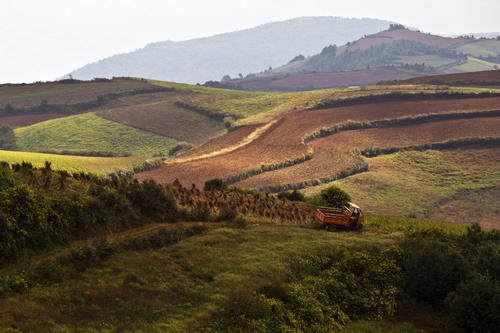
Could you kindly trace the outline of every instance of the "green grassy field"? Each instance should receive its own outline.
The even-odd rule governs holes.
[[[99,157],[73,156],[24,152],[8,151],[0,150],[0,161],[4,161],[11,164],[20,163],[24,161],[31,162],[36,167],[43,167],[46,161],[51,162],[51,167],[56,170],[65,170],[71,173],[82,172],[87,172],[99,175],[104,175],[121,170],[128,170],[145,162],[148,159],[144,157]]]
[[[296,227],[263,227],[242,230],[223,228],[215,229],[204,235],[189,238],[175,245],[156,250],[142,251],[127,251],[114,256],[104,265],[91,268],[82,273],[54,285],[34,287],[25,295],[15,295],[0,301],[3,311],[10,316],[0,316],[0,328],[16,322],[21,333],[35,329],[54,332],[69,332],[77,329],[81,332],[195,332],[197,326],[206,321],[210,312],[217,311],[236,290],[255,290],[269,282],[282,279],[293,263],[293,258],[307,254],[326,253],[340,249],[362,248],[366,246],[383,246],[394,244],[400,233],[333,233]],[[16,313],[22,313],[23,321],[19,322],[11,316]],[[381,326],[374,322],[363,326]]]
[[[142,131],[111,121],[101,118],[92,113],[79,115],[56,119],[21,128],[16,129],[17,143],[21,150],[27,151],[40,152],[55,150],[79,150],[111,152],[117,154],[130,154],[134,156],[151,156],[157,154],[168,156],[169,151],[180,142],[173,139],[156,135]]]
[[[456,69],[465,72],[483,71],[490,70],[494,70],[500,67],[499,65],[476,58],[472,57],[469,56],[468,59],[467,63],[454,67]],[[494,67],[496,66],[497,68]]]
[[[500,53],[500,41],[496,40],[482,40],[472,43],[468,43],[455,49],[459,52],[463,52],[465,54],[469,54],[475,57],[493,55],[491,56],[495,56]]]
[[[367,211],[379,214],[416,216],[424,218],[437,218],[457,222],[480,222],[483,216],[494,215],[500,208],[498,203],[490,205],[482,205],[475,215],[465,220],[462,215],[462,210],[458,209],[442,212],[440,207],[459,193],[463,195],[474,195],[475,191],[485,190],[500,185],[500,173],[498,169],[498,149],[466,149],[450,151],[434,151],[430,150],[421,152],[411,151],[379,156],[368,160],[370,165],[370,171],[356,175],[331,183],[313,187],[303,190],[304,194],[310,196],[333,184],[340,186],[350,194],[353,201],[361,205]]]

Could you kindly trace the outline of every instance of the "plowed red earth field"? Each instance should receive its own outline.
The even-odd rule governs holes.
[[[268,84],[272,87],[276,87],[296,89],[309,87],[318,88],[330,88],[343,87],[355,85],[366,85],[376,83],[382,80],[402,80],[413,76],[409,74],[391,69],[382,68],[368,69],[341,72],[323,73],[300,73],[290,75],[282,79],[272,81]]]
[[[164,102],[142,105],[138,105],[116,109],[100,111],[96,114],[106,119],[118,122],[129,126],[160,135],[170,137],[180,141],[185,141],[197,145],[207,141],[211,138],[221,134],[223,127],[222,123],[217,122],[206,116],[177,106],[172,101],[164,101]]]
[[[182,155],[182,159],[195,157],[210,153],[219,151],[232,145],[236,144],[241,141],[248,136],[258,128],[263,125],[251,125],[247,126],[244,126],[237,129],[226,134],[213,139],[202,145],[189,151]]]
[[[54,82],[47,83],[18,85],[6,84],[0,85],[0,107],[4,108],[4,105],[9,104],[16,108],[36,106],[40,104],[43,99],[47,100],[50,104],[73,104],[95,100],[98,96],[110,93],[115,93],[152,88],[158,88],[145,81],[129,79],[115,79],[110,82],[86,82],[71,84],[65,84]]]
[[[429,113],[445,113],[461,111],[474,111],[500,109],[500,98],[484,98],[478,99],[396,102],[377,103],[319,110],[298,111],[285,115],[262,135],[251,143],[230,153],[200,160],[182,163],[166,164],[158,169],[135,175],[140,180],[152,178],[160,182],[171,182],[176,176],[186,185],[193,183],[201,185],[207,180],[215,177],[222,178],[265,164],[271,164],[295,158],[307,153],[309,147],[301,142],[303,137],[312,132],[322,127],[327,127],[350,120],[357,121],[372,121],[376,120],[412,116]],[[310,174],[306,179],[317,179],[317,175]]]
[[[377,148],[402,147],[447,141],[447,140],[474,137],[500,137],[500,116],[492,118],[483,118],[440,121],[408,126],[347,131],[315,140],[309,143],[314,150],[313,158],[303,163],[287,168],[264,173],[239,182],[233,185],[244,188],[257,188],[282,184],[291,184],[307,180],[312,180],[332,176],[347,168],[355,166],[359,163],[359,159],[348,152],[353,149],[362,149],[370,147]]]
[[[395,84],[432,84],[438,81],[443,83],[454,84],[477,84],[500,83],[500,70],[495,70],[491,71],[487,71],[464,73],[437,75],[425,76],[421,77],[402,80],[399,81]]]

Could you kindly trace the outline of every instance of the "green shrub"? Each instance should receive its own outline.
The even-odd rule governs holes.
[[[62,282],[62,267],[53,259],[48,259],[37,265],[29,272],[29,278],[30,284],[34,283],[39,284],[43,284],[45,285],[56,282]]]
[[[287,199],[291,201],[305,201],[305,199],[304,195],[296,190],[291,191],[293,192],[283,191],[278,193],[277,196],[280,199]]]
[[[214,178],[205,182],[204,189],[205,191],[216,190],[224,190],[226,187],[226,185],[223,180],[218,178]]]
[[[326,206],[334,207],[337,208],[341,208],[345,206],[351,199],[349,195],[344,191],[340,188],[336,186],[330,186],[320,192],[321,203],[322,203]]]
[[[456,293],[452,293],[447,297],[446,302],[450,309],[452,314],[454,324],[459,332],[498,332],[500,325],[500,282],[484,276],[477,275],[470,280],[459,285]]]
[[[302,258],[294,258],[291,262],[291,273],[286,282],[281,280],[263,284],[256,292],[251,288],[242,288],[233,292],[227,301],[220,305],[206,327],[218,332],[330,332],[340,330],[352,320],[359,318],[380,319],[393,313],[396,305],[396,292],[401,280],[401,264],[403,253],[398,246],[384,249],[374,249],[351,252],[335,252],[331,255],[309,256]]]
[[[405,290],[411,295],[418,299],[433,303],[441,301],[445,298],[448,293],[455,290],[458,284],[466,279],[469,269],[469,265],[462,255],[454,250],[447,249],[443,246],[436,243],[418,243],[410,252],[406,265],[406,279]]]

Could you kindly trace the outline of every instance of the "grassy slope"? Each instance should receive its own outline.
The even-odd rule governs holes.
[[[305,254],[326,253],[339,248],[348,249],[361,248],[365,246],[382,246],[392,244],[402,236],[401,232],[379,232],[375,231],[329,233],[319,230],[294,227],[259,226],[244,230],[218,228],[204,235],[189,238],[176,245],[152,251],[129,251],[116,255],[104,265],[92,268],[58,284],[33,288],[26,295],[15,295],[0,301],[3,313],[0,317],[0,328],[15,325],[18,329],[11,332],[27,332],[35,330],[58,332],[69,332],[78,328],[80,332],[108,332],[112,331],[135,332],[185,332],[205,320],[207,313],[220,308],[231,294],[238,290],[254,290],[267,283],[285,277],[294,259]],[[395,326],[390,324],[364,324],[353,325],[384,327]]]
[[[493,149],[469,149],[449,151],[434,151],[430,150],[422,152],[412,151],[380,156],[369,160],[371,168],[369,172],[353,176],[333,183],[341,187],[351,194],[353,201],[358,203],[368,211],[384,214],[395,215],[414,215],[422,217],[438,216],[449,221],[464,222],[479,222],[482,216],[493,215],[500,210],[499,206],[492,201],[492,205],[482,205],[480,210],[469,209],[469,220],[463,220],[458,210],[441,211],[440,205],[447,202],[460,193],[473,194],[474,192],[500,186],[500,173],[498,169],[498,148]],[[307,195],[311,195],[333,184],[329,183],[304,190]],[[476,211],[477,215],[471,216],[470,211]]]
[[[131,167],[139,165],[147,159],[143,157],[123,157],[109,158],[99,157],[71,156],[25,152],[6,151],[0,150],[0,161],[5,161],[12,164],[21,163],[24,161],[29,161],[36,167],[43,167],[46,160],[52,163],[51,167],[56,170],[65,170],[72,173],[77,172],[88,172],[100,175],[105,175],[120,170],[127,170]]]
[[[491,56],[495,56],[500,53],[500,41],[496,40],[482,40],[472,43],[468,43],[457,48],[456,47],[457,52],[462,52],[465,54],[469,54],[475,57],[493,55]]]
[[[151,156],[159,153],[167,156],[170,149],[179,144],[176,140],[148,133],[101,118],[91,113],[56,119],[15,130],[18,145],[22,150],[39,152],[53,150],[80,150],[112,152],[118,154],[124,154],[129,153],[135,156]]]
[[[469,56],[468,59],[467,63],[454,67],[456,69],[460,71],[467,72],[481,71],[492,70],[496,69],[495,66],[499,67],[493,63]]]

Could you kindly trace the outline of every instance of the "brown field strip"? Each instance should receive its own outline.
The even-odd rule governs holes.
[[[283,78],[272,81],[268,84],[272,87],[276,87],[296,89],[305,88],[309,86],[316,88],[320,88],[343,87],[355,85],[364,85],[376,83],[382,80],[399,80],[413,77],[410,74],[391,69],[383,68],[377,68],[373,69],[366,69],[349,71],[324,73],[300,73],[289,75]]]
[[[341,132],[332,136],[321,138],[311,142],[310,146],[314,149],[313,159],[288,168],[268,172],[248,178],[233,185],[244,188],[258,188],[282,184],[291,184],[308,180],[330,177],[348,168],[357,166],[360,160],[349,151],[353,149],[362,149],[370,147],[383,148],[408,146],[442,142],[446,140],[474,137],[500,137],[500,117],[487,118],[452,120],[397,127],[368,129]]]
[[[486,85],[491,83],[496,84],[500,83],[500,71],[496,70],[486,71],[463,73],[452,74],[436,75],[424,76],[416,78],[412,78],[398,81],[394,84],[433,84],[437,83],[448,84],[467,84],[474,85],[472,84]]]
[[[51,104],[75,104],[95,100],[98,96],[113,93],[119,93],[136,90],[152,88],[155,87],[146,81],[130,79],[115,79],[108,82],[83,82],[72,84],[65,84],[54,82],[19,85],[6,84],[0,85],[0,107],[4,107],[4,105],[9,104],[16,108],[38,106],[44,98]]]
[[[248,125],[236,129],[224,135],[215,138],[200,146],[190,150],[181,156],[182,159],[188,159],[197,157],[221,150],[231,146],[237,144],[246,138],[258,128],[263,125]]]
[[[293,159],[308,152],[308,146],[301,141],[306,135],[322,127],[329,127],[349,120],[358,121],[370,121],[412,116],[431,113],[443,113],[500,109],[500,97],[492,98],[435,100],[429,101],[389,102],[340,107],[329,109],[299,111],[290,113],[282,117],[257,139],[250,144],[229,153],[201,160],[183,163],[167,164],[158,169],[138,174],[137,178],[141,180],[152,178],[160,182],[171,182],[176,176],[185,184],[191,184],[202,185],[206,180],[214,178],[225,178],[252,168],[258,167],[262,164],[272,164],[289,159]],[[312,174],[305,179],[316,179],[318,175]],[[349,161],[351,157],[343,156],[344,160]]]
[[[156,134],[173,138],[180,141],[185,141],[197,145],[202,143],[223,132],[223,124],[213,120],[206,116],[177,106],[171,101],[164,101],[157,103],[124,107],[117,109],[99,111],[97,115],[109,120],[121,123],[129,126]]]

